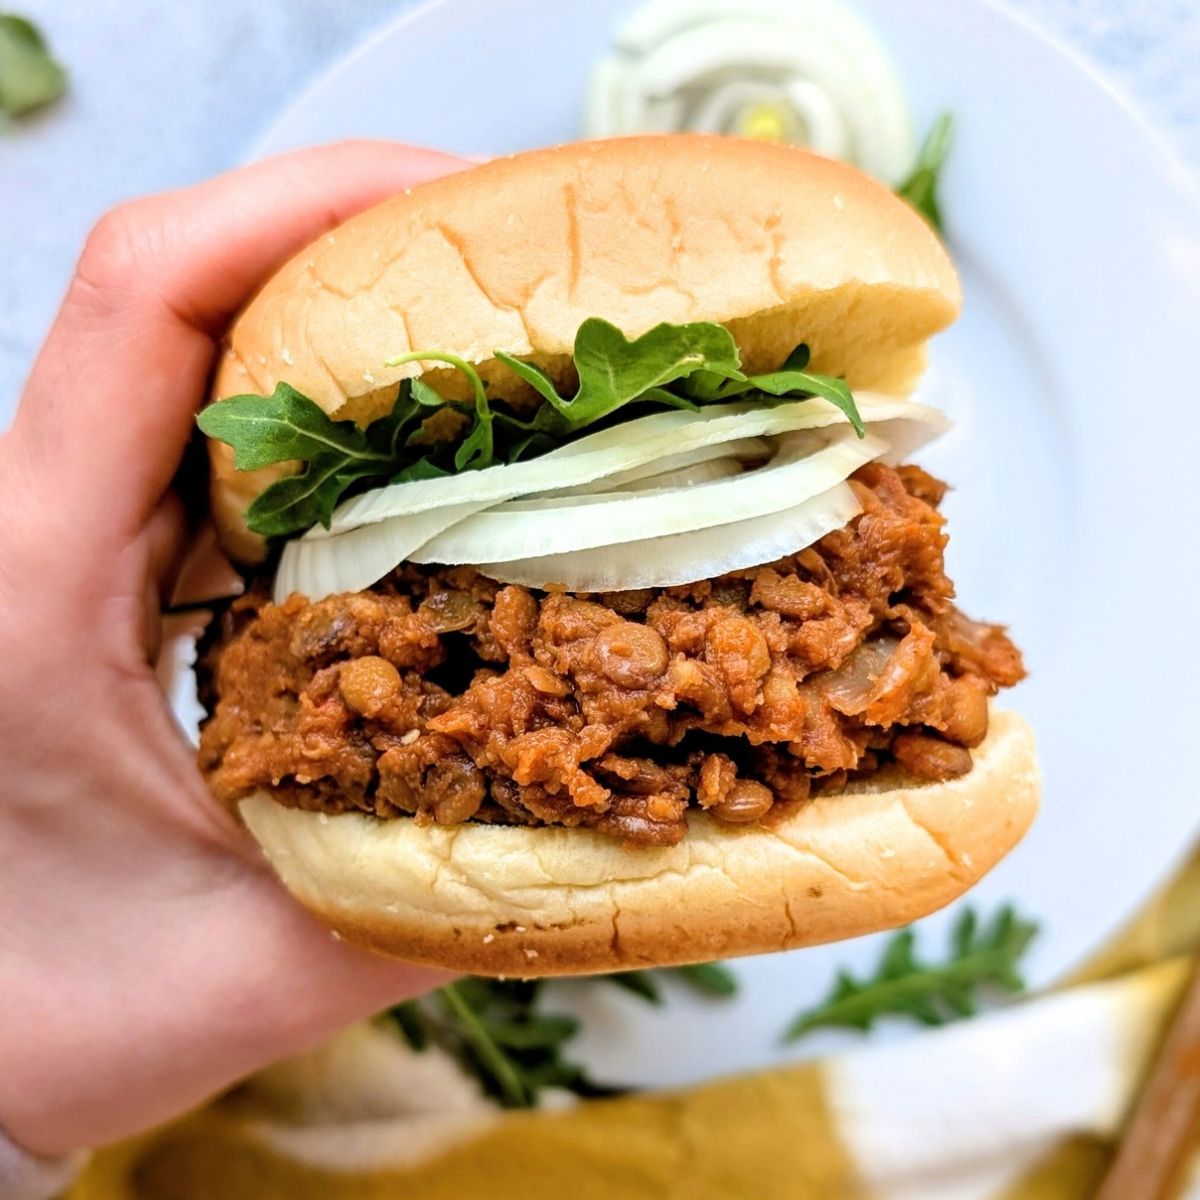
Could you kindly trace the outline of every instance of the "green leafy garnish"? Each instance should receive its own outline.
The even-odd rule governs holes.
[[[491,465],[494,457],[493,415],[482,380],[474,367],[459,356],[442,351],[427,351],[399,355],[385,361],[385,366],[392,367],[415,361],[438,361],[454,367],[468,379],[473,393],[473,419],[468,432],[454,453],[454,468],[459,471]],[[412,391],[418,403],[425,407],[438,407],[443,403],[440,395],[423,380],[413,380]]]
[[[561,397],[549,377],[532,365],[499,351],[495,356],[533,386],[546,401],[535,418],[535,427],[550,434],[571,434],[598,421],[629,402],[650,395],[656,402],[668,404],[683,399],[666,391],[666,387],[702,370],[740,377],[738,350],[731,334],[721,325],[710,323],[679,325],[660,324],[632,342],[610,322],[590,317],[578,330],[574,347],[574,361],[579,383],[575,397]]]
[[[674,969],[674,974],[700,993],[716,997],[729,997],[735,994],[738,986],[736,978],[730,969],[720,962],[715,962],[678,967]]]
[[[388,473],[395,458],[407,400],[405,388],[391,414],[364,431],[350,421],[332,421],[315,403],[285,383],[280,383],[271,396],[246,395],[212,405],[199,412],[197,420],[202,432],[233,447],[236,468],[250,470],[297,459],[307,464],[302,472],[276,482],[257,497],[247,512],[249,526],[266,536],[291,532],[317,523],[328,524],[339,498],[354,482]]]
[[[792,398],[798,395],[818,396],[829,401],[843,412],[860,438],[865,436],[865,429],[850,389],[843,379],[819,375],[800,369],[785,367],[781,371],[729,380],[720,386],[713,397],[716,401],[725,402],[751,391],[774,397]],[[804,351],[807,360],[807,348],[802,346],[797,349]]]
[[[650,970],[613,973],[605,977],[609,983],[623,990],[627,991],[651,1004],[658,1006],[663,1003],[661,991],[657,981]]]
[[[66,72],[53,58],[43,36],[32,22],[14,14],[0,14],[0,112],[9,117],[17,117],[53,101],[64,92],[66,84]]]
[[[498,980],[468,977],[446,986],[431,995],[396,1006],[388,1012],[413,1050],[421,1051],[437,1045],[454,1057],[463,1069],[478,1079],[485,1093],[506,1108],[535,1107],[543,1088],[561,1088],[584,1097],[615,1095],[626,1089],[598,1084],[589,1078],[584,1068],[565,1057],[566,1046],[580,1031],[576,1018],[542,1011],[543,981]],[[656,1005],[664,1002],[655,977],[672,973],[710,995],[729,996],[736,990],[736,979],[719,963],[661,971],[635,971],[595,977],[598,982],[611,982]]]
[[[936,231],[943,232],[943,222],[938,197],[940,174],[952,144],[953,136],[953,115],[945,111],[935,121],[921,146],[914,168],[908,177],[896,190],[898,195],[915,208]]]
[[[660,976],[671,976],[690,986],[694,990],[705,995],[724,998],[735,994],[738,987],[736,977],[731,970],[722,963],[715,962],[662,969],[620,972],[601,977],[657,1006],[664,1002],[659,983]]]
[[[198,417],[200,428],[209,436],[228,443],[235,449],[235,466],[240,470],[252,470],[291,459],[312,461],[325,454],[332,454],[349,461],[388,461],[391,453],[372,450],[365,433],[351,421],[331,421],[320,407],[285,383],[279,383],[271,396],[248,395],[238,398],[239,403],[222,402],[202,410]]]
[[[981,925],[972,909],[965,909],[953,928],[949,958],[943,963],[920,962],[915,951],[915,936],[911,927],[899,931],[888,941],[875,974],[861,982],[842,970],[828,998],[815,1008],[800,1015],[786,1030],[784,1040],[793,1041],[816,1029],[830,1026],[867,1031],[883,1016],[903,1016],[928,1025],[939,1025],[974,1014],[981,990],[1017,993],[1025,987],[1018,968],[1022,957],[1037,931],[1036,923],[1018,917],[1011,905],[1002,907],[989,924]]]
[[[579,1031],[575,1018],[541,1013],[539,1004],[542,988],[541,981],[505,981],[465,977],[424,998],[398,1005],[389,1012],[410,1045],[419,1052],[435,1044],[453,1056],[466,1071],[478,1078],[485,1093],[506,1108],[533,1107],[544,1087],[563,1087],[582,1095],[608,1094],[608,1090],[590,1083],[581,1067],[564,1059],[561,1048]]]
[[[320,523],[328,527],[335,507],[345,496],[368,486],[441,476],[542,455],[617,415],[627,405],[698,409],[704,404],[741,398],[767,404],[816,396],[827,399],[845,414],[861,437],[865,431],[846,381],[807,371],[808,347],[798,346],[777,371],[755,376],[743,374],[737,347],[728,329],[715,323],[662,324],[631,340],[609,322],[591,317],[578,329],[572,354],[578,385],[574,395],[562,395],[553,380],[538,367],[497,350],[495,358],[532,387],[542,401],[531,415],[522,415],[490,399],[476,367],[454,354],[436,350],[413,351],[388,360],[389,367],[411,362],[440,362],[458,371],[470,385],[471,401],[447,400],[424,378],[403,381],[392,411],[363,430],[350,421],[332,421],[316,403],[282,382],[271,396],[243,395],[222,400],[202,410],[197,419],[203,433],[232,446],[237,468],[251,470],[279,463],[299,462],[302,470],[271,485],[256,498],[245,515],[250,529],[266,537],[288,536]],[[447,415],[454,427],[445,431]]]

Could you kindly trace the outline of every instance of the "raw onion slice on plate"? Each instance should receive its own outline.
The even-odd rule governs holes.
[[[684,130],[763,137],[807,145],[821,153],[850,161],[894,186],[910,171],[916,149],[904,89],[889,55],[868,23],[849,6],[832,0],[651,0],[639,7],[615,38],[614,50],[597,64],[588,91],[584,120],[590,137],[655,131]]]

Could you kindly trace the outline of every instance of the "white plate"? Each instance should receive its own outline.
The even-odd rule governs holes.
[[[1200,642],[1190,627],[1198,596],[1194,523],[1200,512],[1193,432],[1196,346],[1200,340],[1200,207],[1190,181],[1149,130],[1089,68],[1001,9],[961,0],[872,0],[861,5],[896,56],[921,130],[945,106],[956,113],[958,134],[944,186],[944,208],[967,294],[964,318],[935,348],[925,397],[948,408],[958,428],[922,460],[958,487],[949,500],[951,569],[968,614],[1010,622],[1033,677],[1006,701],[1027,713],[1038,730],[1046,779],[1044,812],[1024,845],[975,891],[972,901],[987,909],[1009,897],[1045,924],[1029,964],[1032,981],[1047,984],[1096,947],[1172,869],[1199,829],[1192,754],[1200,747]],[[257,146],[258,154],[349,136],[390,137],[479,155],[576,138],[588,70],[634,2],[624,0],[441,0],[404,16],[310,89]],[[777,1061],[799,1052],[779,1049],[778,1034],[795,1010],[820,998],[841,963],[863,968],[875,960],[877,937],[850,944],[740,961],[743,995],[729,1007],[679,996],[665,1013],[650,1012],[618,993],[572,995],[589,1016],[583,1049],[602,1075],[662,1085]],[[840,1042],[841,1034],[804,1042],[804,1053]],[[925,937],[940,944],[945,916],[929,922]]]

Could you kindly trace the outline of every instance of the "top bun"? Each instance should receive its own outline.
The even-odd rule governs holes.
[[[415,349],[447,349],[480,366],[493,394],[520,402],[525,386],[491,362],[495,350],[533,359],[560,379],[567,375],[575,333],[586,317],[604,317],[632,338],[661,322],[715,321],[729,326],[750,372],[774,368],[800,341],[809,344],[814,371],[845,376],[853,387],[903,394],[912,389],[923,365],[925,340],[955,319],[962,300],[956,274],[943,246],[921,217],[883,185],[848,166],[786,145],[702,135],[660,135],[578,143],[504,158],[417,187],[356,216],[297,255],[269,281],[233,325],[216,374],[212,398],[271,391],[284,380],[334,416],[367,423],[390,410],[400,378],[424,373],[452,396],[463,382],[444,369],[423,372],[421,363],[386,369],[384,359]],[[213,512],[227,549],[245,562],[262,558],[263,545],[242,522],[245,508],[286,466],[237,473],[228,446],[213,441]]]

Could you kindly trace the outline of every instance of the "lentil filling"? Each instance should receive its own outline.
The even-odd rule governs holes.
[[[987,697],[1024,677],[1021,655],[1001,627],[969,620],[953,604],[954,587],[944,572],[943,485],[917,467],[871,463],[850,479],[864,510],[845,527],[783,561],[686,586],[591,595],[544,592],[496,583],[471,568],[402,567],[367,591],[310,602],[295,594],[278,606],[260,582],[224,612],[200,661],[201,692],[210,715],[202,731],[200,764],[216,797],[229,804],[261,787],[286,806],[452,825],[462,822],[584,826],[632,843],[673,845],[685,835],[690,808],[734,826],[769,821],[892,762],[922,781],[965,775],[988,728]]]

